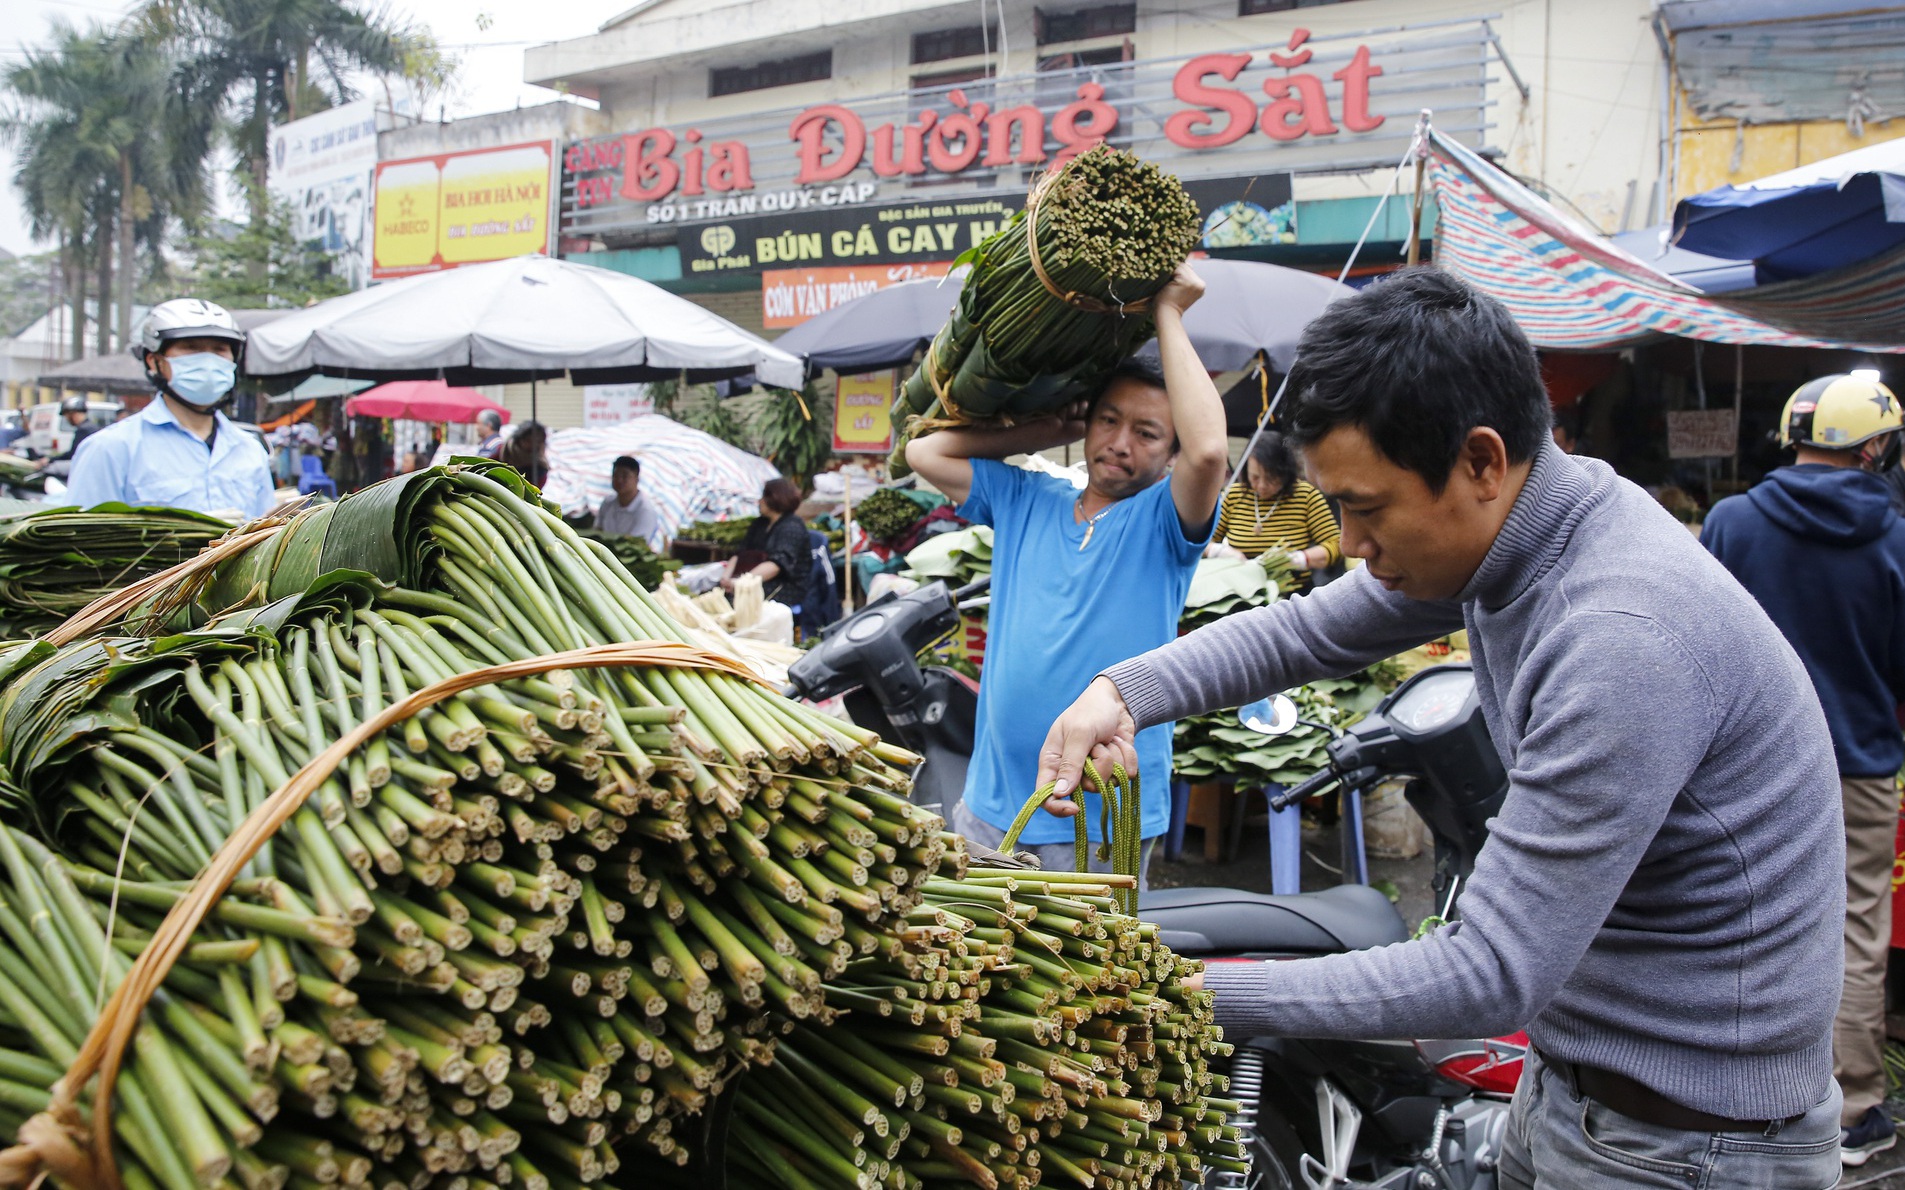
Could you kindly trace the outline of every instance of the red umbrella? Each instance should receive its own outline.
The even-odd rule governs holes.
[[[345,406],[347,415],[435,422],[472,423],[483,410],[496,410],[506,424],[510,419],[509,412],[470,388],[449,386],[442,380],[410,380],[385,383],[348,399]]]

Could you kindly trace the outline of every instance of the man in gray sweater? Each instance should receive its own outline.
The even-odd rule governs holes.
[[[1235,616],[1105,671],[1052,727],[1038,780],[1062,783],[1047,809],[1068,815],[1085,757],[1130,762],[1134,731],[1357,669],[1465,626],[1484,714],[1512,786],[1458,906],[1460,920],[1411,943],[1305,961],[1218,965],[1203,977],[1232,1036],[1445,1038],[1527,1031],[1538,1050],[1521,1081],[1499,1172],[1507,1187],[1832,1187],[1839,1176],[1839,1097],[1832,1077],[1831,1028],[1840,992],[1844,843],[1827,725],[1801,663],[1757,604],[1666,511],[1599,461],[1568,457],[1549,440],[1549,409],[1532,348],[1501,306],[1442,271],[1416,268],[1333,305],[1305,333],[1290,380],[1289,428],[1318,487],[1342,504],[1344,551],[1366,565],[1314,594]]]

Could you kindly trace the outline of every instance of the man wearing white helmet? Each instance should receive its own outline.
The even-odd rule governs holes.
[[[154,307],[133,350],[160,396],[142,411],[92,435],[75,455],[65,502],[85,508],[108,502],[175,507],[248,519],[261,515],[275,506],[275,493],[266,452],[252,437],[239,430],[218,409],[230,398],[246,339],[227,309],[198,299],[173,299]]]

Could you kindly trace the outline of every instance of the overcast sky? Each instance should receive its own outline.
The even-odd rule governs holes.
[[[454,92],[445,105],[451,118],[549,101],[554,92],[521,84],[523,54],[528,45],[584,35],[632,4],[630,0],[386,0],[396,16],[427,26],[462,65]],[[88,22],[114,23],[138,4],[98,0],[0,0],[6,18],[0,38],[0,67],[19,63],[27,49],[48,43],[55,21],[83,27]],[[0,247],[17,254],[51,247],[33,243],[12,182],[14,163],[11,150],[0,144]]]

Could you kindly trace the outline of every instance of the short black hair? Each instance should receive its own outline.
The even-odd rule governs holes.
[[[1433,493],[1443,491],[1469,431],[1482,426],[1501,435],[1512,464],[1531,459],[1549,434],[1552,414],[1533,347],[1502,304],[1440,268],[1424,266],[1403,269],[1352,296],[1333,302],[1303,331],[1288,379],[1292,406],[1287,422],[1291,439],[1298,447],[1310,447],[1339,427],[1358,426],[1385,457],[1422,477]]]
[[[620,456],[614,460],[611,470],[611,474],[624,469],[631,471],[639,478],[641,470],[641,465],[638,459],[632,456]]]
[[[1256,439],[1250,450],[1250,458],[1254,460],[1266,475],[1280,481],[1282,493],[1287,495],[1294,487],[1299,469],[1296,455],[1285,435],[1275,430],[1266,429]]]
[[[795,512],[802,501],[801,491],[792,481],[785,477],[776,477],[767,481],[764,486],[761,499],[777,516],[786,516]]]
[[[1105,394],[1121,380],[1129,380],[1144,386],[1168,393],[1168,388],[1159,359],[1147,354],[1134,354],[1123,359],[1116,365],[1104,384],[1092,398],[1087,408],[1086,421],[1090,422]],[[1179,449],[1179,441],[1174,428],[1172,447],[1173,452]]]

